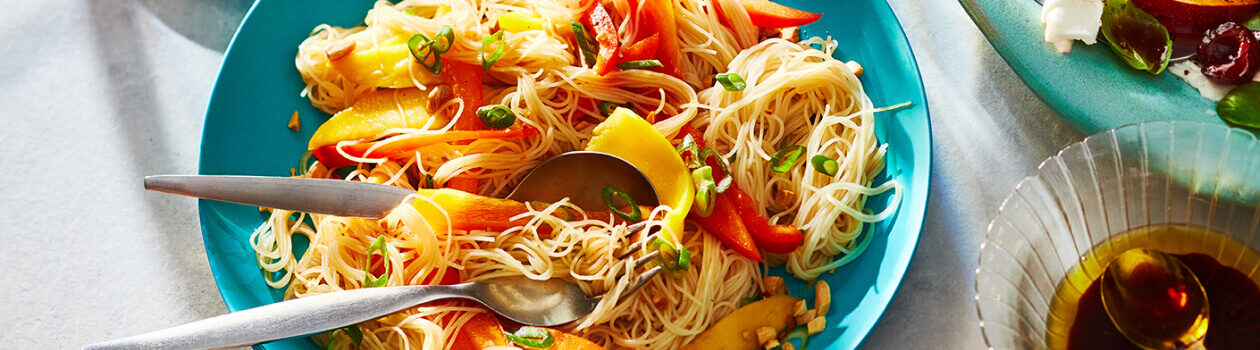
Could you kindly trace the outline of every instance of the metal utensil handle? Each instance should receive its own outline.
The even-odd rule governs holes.
[[[144,183],[146,189],[155,191],[229,202],[305,212],[364,218],[382,218],[414,191],[391,186],[368,183],[338,180],[251,176],[185,175],[157,175],[146,177]]]
[[[89,345],[84,349],[209,349],[250,345],[267,341],[311,334],[338,328],[374,319],[421,303],[444,298],[467,298],[464,292],[464,285],[446,286],[412,286],[365,288],[330,293],[295,299],[235,312],[141,335]]]

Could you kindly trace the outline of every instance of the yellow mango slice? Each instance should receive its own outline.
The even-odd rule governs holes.
[[[308,145],[308,150],[313,150],[322,146],[331,145],[343,140],[357,140],[366,139],[392,128],[422,128],[432,120],[430,127],[434,129],[442,127],[450,121],[443,115],[433,116],[426,110],[427,94],[415,88],[373,91],[362,96],[350,107],[339,112],[319,127],[312,136]]]
[[[773,327],[781,333],[796,326],[792,315],[795,303],[800,299],[787,295],[776,295],[744,306],[737,309],[714,324],[695,338],[688,344],[682,347],[683,350],[704,349],[749,350],[756,350],[761,348],[756,337],[756,329],[763,327]]]
[[[628,109],[618,108],[604,121],[593,130],[593,136],[585,150],[603,152],[620,157],[638,168],[654,186],[661,204],[675,209],[664,218],[665,226],[661,238],[680,246],[679,238],[683,230],[683,224],[693,202],[695,193],[689,171],[673,145],[649,123]]]
[[[521,11],[512,11],[497,17],[499,28],[507,32],[511,32],[516,33],[531,30],[543,30],[546,22],[540,17],[532,13]]]
[[[375,47],[357,48],[349,54],[330,61],[332,68],[340,73],[347,79],[358,84],[367,85],[384,88],[396,88],[415,87],[411,73],[413,58],[404,40],[392,39]],[[439,83],[440,78],[423,69],[415,69],[416,80],[425,85]]]

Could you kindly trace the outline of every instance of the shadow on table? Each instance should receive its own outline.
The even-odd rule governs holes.
[[[172,30],[206,48],[223,52],[226,48],[241,21],[253,2],[252,0],[140,0],[140,3]]]
[[[109,103],[110,113],[101,117],[112,117],[116,127],[125,130],[122,143],[132,158],[127,163],[131,168],[112,170],[138,175],[159,174],[183,171],[178,153],[170,147],[176,139],[187,135],[172,135],[167,131],[171,121],[164,113],[160,77],[173,66],[170,62],[155,61],[176,55],[158,55],[153,47],[152,30],[143,6],[134,2],[84,1],[89,13],[91,36],[85,43],[101,65],[104,78],[111,86],[103,90]],[[189,222],[191,216],[183,199],[172,196],[144,195],[147,218],[138,218],[155,224],[159,229],[155,232],[135,232],[152,243],[152,250],[162,252],[168,257],[164,265],[172,278],[166,286],[171,293],[193,304],[185,310],[171,311],[189,313],[190,318],[203,318],[216,315],[222,308],[214,304],[214,298],[206,298],[206,289],[213,290],[214,284],[207,271],[204,259],[193,253],[201,244],[201,237]],[[141,183],[138,176],[134,181],[138,191]],[[174,1],[180,3],[201,1]]]

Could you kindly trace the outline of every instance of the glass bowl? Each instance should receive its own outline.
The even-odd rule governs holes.
[[[1002,205],[996,218],[989,224],[976,271],[975,300],[984,338],[990,349],[1060,349],[1066,347],[1067,327],[1075,317],[1076,301],[1116,254],[1132,248],[1156,248],[1172,254],[1203,253],[1260,281],[1260,228],[1260,208],[1260,143],[1251,133],[1217,124],[1175,121],[1128,125],[1096,134],[1068,147],[1040,164],[1037,175],[1024,179]],[[1181,234],[1171,234],[1170,228],[1181,230]]]

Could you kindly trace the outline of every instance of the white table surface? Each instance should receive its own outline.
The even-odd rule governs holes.
[[[145,192],[140,184],[144,174],[195,173],[204,111],[226,45],[251,2],[246,0],[62,0],[34,1],[0,0],[0,166],[0,303],[0,348],[75,348],[90,343],[166,327],[226,312],[210,273],[199,230],[195,200]],[[926,85],[934,136],[931,190],[925,227],[908,273],[888,311],[865,345],[874,349],[975,349],[984,347],[972,298],[977,255],[987,224],[1007,194],[1045,158],[1084,136],[1035,98],[985,40],[955,0],[889,0],[910,37]]]

